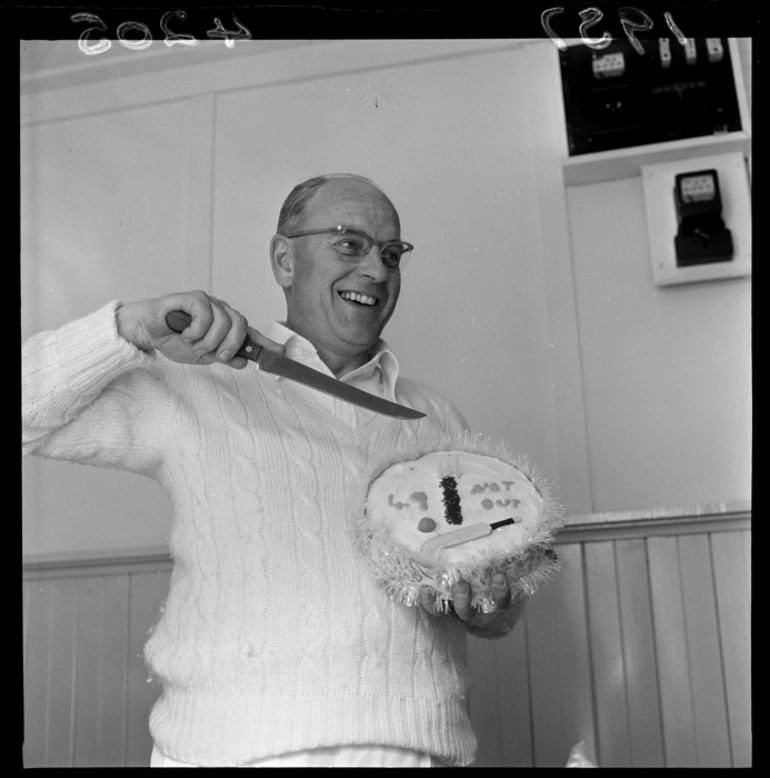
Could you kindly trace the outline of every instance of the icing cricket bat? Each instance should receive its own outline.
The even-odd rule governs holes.
[[[442,549],[456,546],[469,541],[490,535],[493,530],[499,527],[515,523],[513,517],[490,524],[488,523],[475,523],[450,532],[427,539],[420,548],[420,552],[430,554]]]

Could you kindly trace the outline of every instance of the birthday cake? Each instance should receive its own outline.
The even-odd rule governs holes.
[[[562,519],[547,485],[524,456],[515,457],[486,441],[466,439],[456,447],[428,452],[418,457],[390,463],[370,481],[367,491],[362,519],[358,524],[359,540],[372,572],[405,604],[416,604],[421,587],[432,589],[436,610],[445,610],[451,599],[451,584],[461,578],[475,584],[474,590],[485,591],[493,572],[504,572],[513,592],[530,594],[557,569],[556,556],[550,548],[554,530]],[[472,603],[480,610],[489,610],[489,596],[481,594]]]

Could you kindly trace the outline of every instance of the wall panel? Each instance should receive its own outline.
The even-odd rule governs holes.
[[[530,703],[532,711],[533,764],[538,767],[564,766],[566,755],[562,753],[564,740],[564,727],[562,694],[563,688],[559,658],[559,634],[558,630],[559,610],[554,586],[549,584],[542,587],[535,597],[531,598],[525,607],[527,622],[527,654],[530,684]]]
[[[479,738],[478,766],[564,766],[573,747],[583,741],[600,766],[666,767],[751,766],[749,533],[746,515],[721,518],[694,516],[690,522],[658,520],[638,522],[631,528],[635,537],[624,537],[629,527],[570,527],[556,547],[563,565],[560,575],[531,598],[515,631],[498,641],[469,640],[468,655],[475,679],[470,710]],[[24,590],[26,766],[147,766],[152,745],[147,726],[150,709],[158,694],[142,658],[142,646],[159,615],[169,582],[170,562],[163,554],[127,561],[71,561],[26,566]]]
[[[751,579],[750,534],[746,532],[725,532],[711,537],[720,643],[723,664],[732,761],[735,767],[747,767],[751,765]]]
[[[49,629],[50,621],[51,593],[54,585],[49,581],[31,580],[27,582],[30,597],[24,630],[28,637],[25,653],[24,682],[24,710],[25,744],[24,753],[26,766],[44,766],[47,735],[47,699],[50,680],[48,653],[54,643]]]
[[[659,677],[666,764],[675,767],[697,766],[697,748],[695,739],[693,701],[689,674],[686,625],[676,537],[651,538],[648,542],[652,595]]]
[[[478,741],[477,764],[482,767],[491,767],[500,763],[501,755],[501,741],[503,724],[499,715],[499,689],[495,672],[497,649],[495,642],[474,640],[472,648],[469,652],[469,665],[471,669],[473,684],[470,702],[470,709],[473,720],[477,722],[476,733]]]
[[[622,647],[628,708],[628,717],[630,752],[630,763],[632,767],[664,767],[662,731],[650,589],[645,539],[640,538],[614,541],[619,601],[622,629]]]
[[[686,505],[751,498],[751,278],[742,278],[657,288],[653,281],[641,176],[621,180],[567,187],[575,299],[590,471],[594,513],[638,509],[654,505]]]
[[[631,767],[631,752],[626,689],[626,671],[622,647],[622,628],[613,540],[585,544],[586,572],[586,586],[588,605],[588,618],[596,710],[597,744],[603,767]]]
[[[24,126],[20,136],[21,186],[21,308],[23,337],[64,324],[117,299],[128,302],[206,286],[210,275],[211,137],[212,98],[204,96],[159,106],[123,108],[118,90],[113,91],[114,109],[106,114]],[[141,537],[148,546],[162,545],[167,539],[171,508],[159,484],[134,474],[84,467],[32,457],[23,460],[24,553],[32,554],[93,551],[134,547]]]
[[[519,624],[509,635],[496,642],[496,674],[494,681],[497,688],[497,715],[500,731],[500,743],[499,760],[493,764],[515,767],[529,767],[532,763],[532,721],[530,703],[532,690],[527,670],[528,649],[527,644],[527,617],[525,608]]]
[[[692,692],[698,767],[730,767],[730,754],[723,672],[721,662],[713,575],[708,535],[698,534],[678,538],[678,552],[682,579],[683,597],[687,636],[688,662]]]
[[[169,563],[159,555],[148,572],[144,563],[131,570],[118,560],[94,569],[87,559],[81,565],[70,560],[59,566],[25,574],[28,603],[24,613],[25,653],[24,679],[25,701],[24,767],[91,767],[148,766],[152,741],[147,726],[150,709],[159,691],[157,684],[149,684],[141,650],[150,627],[154,624],[169,581]]]

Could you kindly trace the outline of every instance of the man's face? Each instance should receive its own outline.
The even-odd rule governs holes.
[[[318,349],[347,360],[364,355],[377,340],[395,308],[400,290],[400,273],[384,266],[378,246],[373,246],[368,255],[356,263],[346,260],[331,247],[335,237],[329,235],[302,236],[288,241],[292,259],[292,274],[290,284],[286,289],[289,327],[310,340]],[[309,202],[299,231],[330,229],[340,225],[357,228],[376,240],[400,240],[400,225],[397,213],[388,199],[377,190],[364,182],[346,179],[333,179],[322,186]],[[351,293],[366,295],[364,300],[347,299]]]

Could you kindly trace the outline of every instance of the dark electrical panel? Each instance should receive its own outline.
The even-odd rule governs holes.
[[[729,46],[726,38],[688,39],[685,46],[675,37],[638,39],[645,51],[641,55],[628,40],[615,39],[605,48],[597,50],[582,43],[560,51],[560,59],[569,151],[572,156],[742,130]]]

